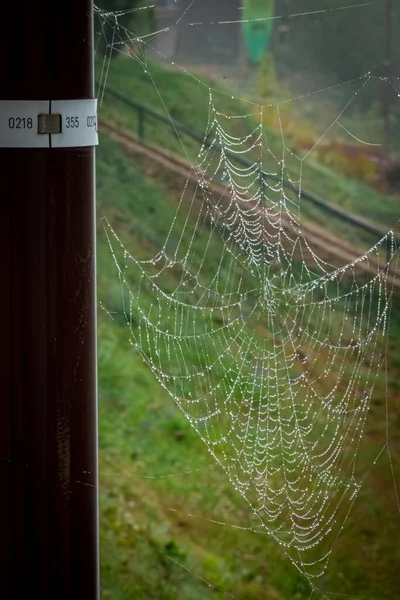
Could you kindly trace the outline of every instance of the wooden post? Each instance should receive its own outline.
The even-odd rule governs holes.
[[[97,415],[94,170],[94,147],[80,148],[0,148],[0,183],[1,205],[0,230],[0,325],[1,371],[0,418],[0,597],[4,600],[28,597],[32,600],[98,599]],[[93,0],[22,0],[18,2],[6,1],[2,7],[0,23],[0,100],[64,100],[93,98]]]

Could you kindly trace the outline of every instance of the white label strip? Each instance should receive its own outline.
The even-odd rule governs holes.
[[[51,134],[52,147],[56,148],[67,147],[75,147],[94,146],[98,144],[97,107],[97,99],[91,100],[55,101],[51,101],[51,114],[61,114],[61,134]]]
[[[84,99],[80,100],[34,101],[0,101],[0,147],[7,148],[67,148],[93,146],[98,145],[97,104],[97,99]]]

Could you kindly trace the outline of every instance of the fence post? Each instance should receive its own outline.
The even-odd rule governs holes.
[[[96,600],[99,592],[98,563],[96,345],[94,164],[94,147],[32,148],[10,148],[4,143],[0,153],[1,216],[0,221],[0,269],[2,288],[0,296],[0,369],[2,384],[0,399],[0,564],[1,576],[0,595],[3,600],[29,597],[33,600]],[[93,98],[93,0],[69,0],[61,3],[50,0],[4,2],[0,22],[0,100],[56,101]],[[36,121],[22,120],[12,126],[37,127]],[[3,113],[0,131],[6,127]]]
[[[386,245],[386,265],[389,266],[393,255],[393,240],[391,234],[389,233],[386,238],[385,247]]]
[[[145,141],[145,115],[143,109],[139,107],[138,110],[138,131],[139,141],[142,143],[146,142]]]

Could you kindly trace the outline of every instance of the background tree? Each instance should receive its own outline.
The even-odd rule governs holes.
[[[98,39],[97,51],[103,54],[108,52],[112,58],[118,54],[118,52],[113,51],[121,46],[120,50],[126,49],[125,44],[134,43],[134,38],[150,28],[154,23],[154,10],[150,7],[146,10],[141,11],[135,10],[148,4],[147,0],[97,0],[96,5],[105,13],[99,15],[96,21],[96,35]]]

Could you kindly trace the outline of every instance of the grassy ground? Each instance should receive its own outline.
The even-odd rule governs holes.
[[[177,69],[165,69],[154,62],[147,69],[132,58],[122,56],[112,61],[106,84],[124,93],[132,99],[187,125],[200,133],[205,132],[209,111],[209,86],[214,88],[219,85],[210,80],[204,86],[196,79]],[[385,229],[395,227],[398,220],[398,196],[383,195],[362,183],[339,174],[317,162],[317,152],[303,162],[302,175],[303,188],[347,210],[360,215]],[[297,157],[304,156],[304,150],[288,146],[284,154],[281,134],[277,128],[267,124],[279,124],[275,107],[264,110],[264,167],[271,172],[280,173],[279,162],[284,157],[286,173],[293,181],[298,182],[300,174],[300,163]],[[145,123],[145,139],[195,162],[200,145],[184,135],[178,138],[171,128],[150,118]],[[105,93],[101,107],[101,116],[132,131],[138,131],[138,116],[136,111]],[[258,109],[229,95],[221,86],[212,94],[217,109],[228,115],[258,114]],[[259,116],[250,119],[230,121],[230,133],[245,136],[250,128],[259,122]],[[330,217],[329,226],[334,231],[350,241],[354,241],[354,229]],[[310,206],[303,199],[302,206],[303,216],[323,225],[326,221],[326,215]],[[280,122],[290,121],[290,104],[281,107]],[[358,239],[368,245],[374,240],[360,231]],[[102,65],[100,61],[97,66],[100,73]]]
[[[102,221],[98,222],[99,299],[108,312],[99,310],[99,401],[101,504],[102,598],[149,600],[202,600],[232,597],[244,599],[275,600],[308,599],[310,587],[271,538],[254,531],[257,525],[250,510],[208,453],[204,445],[129,342],[129,332],[121,306],[121,290]],[[398,580],[396,568],[400,560],[398,540],[399,520],[387,452],[383,452],[376,466],[370,465],[385,441],[386,380],[383,375],[378,380],[374,394],[365,445],[360,453],[359,469],[366,477],[364,486],[345,528],[336,545],[326,583],[327,590],[347,595],[351,599],[366,597],[381,600],[398,598]],[[160,246],[176,208],[176,196],[169,187],[154,183],[136,168],[116,143],[102,135],[98,156],[98,199],[99,217],[106,217],[131,254],[144,257]],[[398,408],[400,355],[397,341],[400,330],[399,310],[395,305],[392,320],[392,332],[389,342],[389,381],[388,396],[390,436],[395,472],[399,472]],[[178,87],[163,96],[176,111],[175,117],[201,128],[202,115],[190,109],[192,88],[185,88],[184,78],[174,72],[166,74],[156,69],[159,78],[172,78]],[[150,97],[147,84],[128,75],[128,61],[120,60],[109,82],[129,89],[140,100]],[[112,120],[129,125],[132,114],[106,102],[103,113]],[[167,285],[176,286],[178,275],[171,271]],[[177,140],[170,136],[170,148],[178,151]],[[151,136],[163,135],[155,125]],[[216,240],[214,253],[221,252]],[[129,73],[135,63],[129,60]]]
[[[103,595],[115,598],[179,598],[196,599],[225,597],[225,591],[234,591],[239,597],[272,599],[277,597],[274,587],[281,581],[287,590],[286,598],[307,589],[304,580],[294,571],[288,579],[289,564],[273,541],[248,531],[240,531],[230,525],[252,527],[251,513],[209,456],[204,445],[128,343],[128,332],[119,305],[120,285],[116,282],[114,266],[101,224],[98,231],[99,282],[100,300],[112,311],[113,319],[106,313],[100,312],[99,337],[100,435],[102,486],[102,531]],[[115,144],[103,138],[99,158],[99,206],[134,255],[145,254],[149,244],[155,247],[165,237],[165,228],[172,219],[174,204],[167,191],[157,189],[132,167]],[[223,521],[227,525],[218,525],[212,521]],[[267,558],[273,569],[264,564]]]

